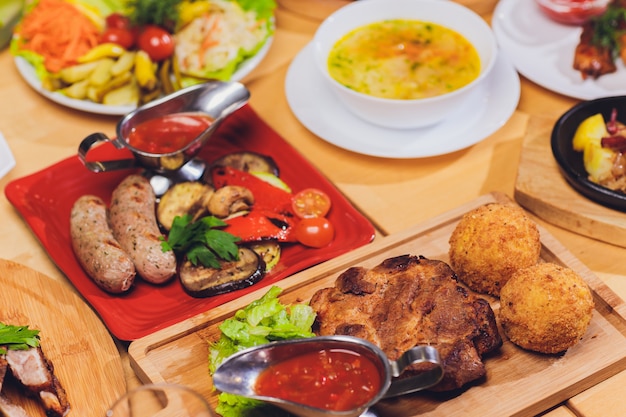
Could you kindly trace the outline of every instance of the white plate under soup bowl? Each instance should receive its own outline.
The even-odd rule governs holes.
[[[489,76],[496,60],[497,46],[492,30],[482,18],[470,9],[451,1],[437,0],[369,0],[350,3],[330,15],[320,26],[316,32],[313,41],[316,66],[322,74],[327,84],[337,97],[352,113],[371,123],[388,128],[398,128],[402,129],[423,127],[441,122],[467,99],[476,86]],[[342,85],[329,75],[327,62],[330,51],[336,42],[349,32],[362,26],[389,19],[404,19],[435,23],[455,31],[465,37],[477,50],[481,63],[480,73],[476,79],[457,90],[435,97],[409,100],[381,98],[357,92]]]

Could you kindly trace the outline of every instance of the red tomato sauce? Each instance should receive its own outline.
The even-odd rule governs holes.
[[[293,357],[269,367],[259,375],[255,388],[257,394],[278,398],[323,409],[338,411],[344,411],[354,409],[368,402],[377,394],[381,387],[381,377],[375,364],[367,358],[353,351],[334,349],[325,349],[306,353]]]
[[[170,153],[180,150],[190,143],[206,129],[210,126],[213,120],[210,116],[193,113],[175,113],[152,119],[143,122],[132,128],[127,137],[127,142],[133,147],[141,151],[150,153],[159,154]]]

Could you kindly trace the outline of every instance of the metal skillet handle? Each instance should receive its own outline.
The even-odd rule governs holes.
[[[78,154],[79,158],[86,168],[95,173],[112,171],[122,169],[132,168],[137,166],[137,162],[134,158],[130,159],[125,159],[106,161],[101,162],[97,161],[87,161],[87,155],[91,148],[97,144],[103,142],[110,142],[118,149],[123,149],[124,145],[117,140],[111,140],[109,137],[102,133],[93,133],[83,139],[79,145]]]
[[[440,382],[444,374],[439,355],[437,349],[431,346],[417,346],[406,351],[398,360],[390,362],[393,377],[397,377],[401,375],[405,368],[413,364],[422,363],[426,362],[435,365],[432,369],[410,377],[399,379],[393,379],[389,388],[382,398],[389,398],[423,390],[433,386]]]

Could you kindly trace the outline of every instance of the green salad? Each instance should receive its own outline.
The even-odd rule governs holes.
[[[312,308],[305,304],[283,305],[278,298],[283,289],[273,285],[264,296],[235,313],[233,317],[224,321],[219,327],[221,331],[220,338],[209,346],[209,370],[212,375],[217,368],[226,358],[241,350],[275,341],[311,337],[315,336],[311,329],[316,316]],[[218,406],[216,411],[224,417],[249,417],[267,415],[263,407],[269,407],[258,401],[227,393],[220,393]],[[281,411],[272,406],[271,415],[276,416],[280,415]]]
[[[142,104],[187,86],[215,79],[225,81],[241,78],[252,67],[244,67],[245,63],[259,53],[274,33],[275,25],[273,14],[276,7],[275,0],[34,0],[28,6],[11,42],[11,53],[24,59],[32,65],[44,89],[61,93],[71,98],[113,105]],[[90,73],[105,73],[105,78],[86,80]],[[126,87],[108,98],[104,96],[122,87]],[[95,60],[102,65],[97,71],[89,66],[96,67]],[[137,56],[134,60],[129,56],[136,52]],[[151,62],[145,63],[147,54]],[[111,59],[117,64],[112,68]],[[118,52],[120,48],[128,53]],[[110,45],[118,46],[117,50]]]

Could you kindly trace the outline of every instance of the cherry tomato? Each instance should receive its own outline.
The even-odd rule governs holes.
[[[146,25],[139,35],[137,41],[137,46],[148,54],[153,61],[161,61],[170,57],[174,51],[174,41],[172,35],[165,30],[157,26],[151,25]]]
[[[331,208],[331,199],[324,191],[314,188],[308,188],[303,190],[302,190],[295,194],[292,199],[292,207],[295,214],[300,218],[321,217],[325,217]]]
[[[328,219],[324,217],[312,217],[301,219],[297,224],[294,231],[296,239],[303,245],[315,248],[320,248],[326,246],[334,239],[335,231],[334,227]]]
[[[132,48],[135,42],[135,37],[132,31],[128,29],[111,27],[113,28],[108,28],[101,34],[100,39],[100,43],[114,43],[119,45],[128,50]]]
[[[108,28],[129,29],[131,25],[130,23],[130,19],[122,14],[117,12],[115,12],[108,15],[105,20],[106,26]]]

